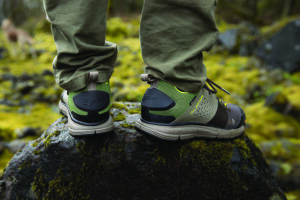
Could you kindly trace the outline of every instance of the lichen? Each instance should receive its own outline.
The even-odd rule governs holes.
[[[44,175],[41,168],[39,168],[36,172],[36,176],[34,178],[34,182],[32,184],[31,190],[32,188],[32,190],[35,194],[38,200],[39,199],[43,199],[43,193],[44,195],[47,190],[47,186],[46,188],[47,185]]]
[[[134,128],[134,126],[130,124],[124,123],[123,123],[120,125],[124,128]]]
[[[28,167],[31,166],[32,163],[30,161],[26,161],[22,163],[18,168],[20,170]]]
[[[34,141],[31,145],[34,147],[35,147],[40,143],[38,141]]]
[[[33,153],[34,155],[38,155],[42,152],[39,150],[34,150]]]
[[[113,102],[112,104],[112,108],[115,108],[121,110],[121,109],[125,109],[125,107],[124,103],[118,102]]]
[[[123,113],[119,112],[116,116],[113,117],[113,120],[116,121],[122,121],[126,119],[125,115]]]
[[[44,138],[43,142],[46,149],[51,143],[51,138],[53,137],[57,137],[60,133],[61,132],[57,130],[52,133],[48,135],[45,135]]]
[[[128,110],[128,114],[141,114],[141,109],[139,108],[132,109],[134,108]]]

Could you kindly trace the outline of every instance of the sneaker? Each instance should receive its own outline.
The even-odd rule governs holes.
[[[142,80],[147,81],[152,85],[147,90],[141,102],[141,119],[137,121],[135,127],[137,131],[155,136],[161,139],[170,140],[188,139],[197,137],[204,138],[235,138],[243,133],[245,128],[245,115],[242,109],[236,105],[232,104],[226,104],[215,95],[217,92],[216,87],[230,94],[230,93],[207,78],[206,84],[200,92],[196,94],[181,91],[177,88],[166,82],[161,80],[156,80],[148,75],[144,75]]]
[[[70,135],[75,136],[85,136],[97,134],[107,133],[113,131],[114,129],[113,121],[110,115],[111,98],[110,97],[110,87],[108,82],[102,83],[96,83],[98,79],[98,72],[90,72],[89,75],[88,85],[85,89],[75,92],[70,92],[64,91],[59,105],[60,112],[64,115],[68,117],[68,127]]]

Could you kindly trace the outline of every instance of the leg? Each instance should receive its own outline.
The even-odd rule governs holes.
[[[68,91],[76,91],[84,88],[87,84],[88,73],[91,71],[98,71],[99,75],[99,82],[104,82],[108,81],[113,71],[113,67],[117,56],[117,50],[116,45],[106,42],[105,41],[106,26],[107,0],[91,0],[87,1],[83,0],[70,1],[66,0],[44,0],[44,6],[48,19],[51,23],[53,35],[57,49],[57,55],[53,64],[56,81],[60,86]]]
[[[112,131],[114,127],[109,111],[111,103],[110,100],[110,89],[108,81],[112,73],[117,54],[117,50],[116,45],[106,42],[105,41],[106,24],[107,0],[78,0],[74,1],[66,0],[44,0],[44,5],[48,19],[51,23],[52,27],[52,31],[57,49],[57,55],[53,64],[56,81],[60,86],[66,90],[63,94],[59,106],[61,112],[68,117],[68,123],[69,133],[74,136],[80,136],[104,133]]]
[[[214,19],[214,11],[216,4],[216,0],[200,0],[196,1],[176,0],[145,0],[141,24],[141,29],[140,33],[143,58],[147,65],[146,72],[170,83],[185,91],[192,92],[198,92],[203,86],[206,79],[206,72],[203,60],[202,51],[209,50],[215,42],[218,33]]]
[[[235,105],[231,104],[226,104],[215,96],[217,92],[216,88],[224,89],[214,83],[206,78],[206,71],[202,61],[202,52],[210,49],[216,40],[217,34],[217,30],[214,18],[214,9],[216,5],[216,0],[199,0],[195,1],[177,0],[145,0],[141,26],[141,42],[143,57],[147,65],[146,72],[150,75],[142,77],[152,85],[147,90],[141,102],[141,119],[135,126],[138,131],[144,132],[162,139],[170,140],[187,139],[196,137],[215,138],[232,138],[238,136],[243,133],[245,122],[245,115],[242,109]]]

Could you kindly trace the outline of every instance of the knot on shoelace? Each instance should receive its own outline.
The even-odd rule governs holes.
[[[217,84],[212,81],[208,78],[206,80],[206,84],[204,86],[205,89],[214,94],[218,93],[217,92],[217,89],[214,87],[216,87],[228,94],[231,95],[231,93]]]

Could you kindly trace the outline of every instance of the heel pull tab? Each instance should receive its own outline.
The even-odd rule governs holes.
[[[96,84],[98,80],[98,76],[99,76],[98,72],[94,72],[96,71],[92,72],[89,72],[88,77],[88,88],[89,92],[91,90],[96,90]]]
[[[141,80],[148,83],[150,82],[150,83],[157,80],[158,79],[153,76],[149,74],[141,74],[140,77]]]
[[[160,80],[152,75],[148,74],[142,74],[141,73],[140,78],[143,82],[147,82],[152,88],[156,88],[158,85],[159,81]]]

